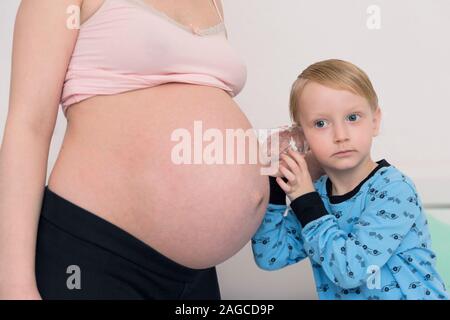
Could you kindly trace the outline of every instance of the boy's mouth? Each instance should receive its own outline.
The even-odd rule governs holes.
[[[355,151],[353,150],[342,150],[344,151],[340,151],[332,155],[335,156],[340,156],[349,155],[353,152]]]

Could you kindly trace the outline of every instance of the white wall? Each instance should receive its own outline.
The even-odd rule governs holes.
[[[276,127],[288,122],[288,97],[290,85],[299,73],[310,64],[326,58],[338,58],[348,60],[363,68],[369,75],[378,93],[383,114],[382,131],[374,142],[373,155],[374,160],[385,158],[400,169],[414,180],[425,203],[449,203],[450,199],[447,185],[450,181],[450,170],[446,169],[450,161],[449,134],[450,104],[450,44],[448,40],[450,28],[450,0],[423,1],[419,0],[336,0],[223,0],[226,19],[230,40],[246,60],[248,68],[248,81],[244,90],[236,99],[250,120],[256,128]],[[223,298],[247,299],[268,298],[302,299],[307,298],[315,299],[316,295],[309,262],[305,261],[277,272],[260,271],[253,262],[250,245],[218,268]],[[20,0],[2,0],[0,5],[0,129],[3,135],[8,103],[12,33],[15,14]],[[49,156],[49,169],[53,166],[65,129],[65,120],[60,112]],[[367,20],[370,16],[366,11],[370,5],[377,5],[381,10],[381,29],[372,30],[367,27]]]

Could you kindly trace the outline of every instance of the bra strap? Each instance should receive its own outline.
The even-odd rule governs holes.
[[[223,18],[216,2],[216,0],[212,0],[212,2],[213,2],[219,16],[221,20],[222,22],[223,20]]]

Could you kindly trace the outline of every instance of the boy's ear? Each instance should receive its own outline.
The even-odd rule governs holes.
[[[381,120],[382,116],[380,107],[378,105],[375,111],[374,110],[373,119],[373,137],[374,137],[378,136],[381,124]]]

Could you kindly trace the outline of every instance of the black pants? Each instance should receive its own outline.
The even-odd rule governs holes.
[[[115,225],[65,199],[53,192],[46,185],[38,230],[36,254],[36,269],[37,285],[43,299],[209,299],[220,300],[220,291],[215,267],[204,269],[191,269],[175,262]]]

